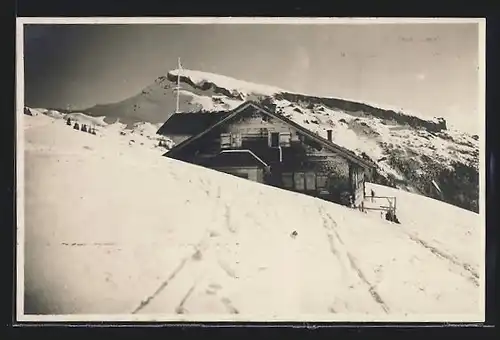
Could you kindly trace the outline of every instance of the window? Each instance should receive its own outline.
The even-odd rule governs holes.
[[[241,134],[237,133],[233,133],[235,134],[231,134],[231,145],[233,148],[237,148],[242,146],[242,141]]]
[[[291,137],[291,133],[289,132],[270,132],[269,135],[269,146],[272,147],[280,147],[278,146],[286,147],[290,146]]]
[[[294,181],[295,189],[301,191],[305,190],[305,178],[304,173],[295,173],[294,176]]]
[[[309,172],[305,174],[306,189],[309,190],[316,190],[316,177],[314,172]]]
[[[221,136],[221,148],[226,149],[224,148],[229,148],[231,145],[231,135],[228,133],[222,133]]]
[[[223,149],[232,148],[236,148],[241,147],[242,143],[242,141],[241,134],[237,133],[222,133],[221,136],[221,148]]]
[[[327,180],[328,178],[326,174],[317,174],[316,179],[316,184],[317,188],[326,188],[327,186]]]
[[[282,176],[283,186],[288,189],[292,189],[294,187],[293,174],[291,173],[283,173]]]
[[[271,132],[270,135],[270,147],[278,147],[279,145],[279,143],[280,137],[278,132]]]
[[[280,146],[285,147],[291,146],[290,145],[291,137],[291,133],[289,132],[281,132],[279,135],[279,140]]]

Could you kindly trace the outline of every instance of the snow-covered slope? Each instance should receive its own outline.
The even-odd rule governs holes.
[[[102,314],[120,314],[122,319],[130,318],[130,312],[139,320],[156,313],[156,320],[427,320],[482,320],[482,263],[480,221],[478,215],[428,198],[377,185],[370,186],[378,193],[396,195],[400,225],[385,221],[376,213],[364,213],[317,199],[281,190],[163,157],[146,145],[129,145],[123,135],[104,129],[96,136],[74,130],[62,120],[43,115],[33,116],[24,115],[25,158],[25,251],[24,256],[25,312],[46,314],[94,314],[93,319],[102,319]]]
[[[155,151],[156,155],[161,155],[174,145],[171,140],[156,133],[160,125],[145,122],[130,124],[122,124],[119,120],[109,124],[105,122],[105,117],[95,117],[79,112],[65,113],[55,110],[37,109],[27,108],[32,112],[43,117],[37,120],[29,120],[27,124],[36,125],[42,122],[47,122],[42,118],[46,116],[54,119],[49,122],[59,124],[62,122],[66,124],[69,118],[71,125],[67,127],[71,129],[76,121],[79,125],[79,130],[84,124],[95,129],[97,138],[106,138],[106,140],[113,140],[122,145],[133,145],[144,146]],[[83,134],[88,134],[82,131],[73,129],[73,131]],[[102,147],[106,148],[106,143],[103,143]],[[164,145],[160,145],[160,141],[164,142]]]
[[[220,75],[192,70],[183,70],[180,74],[181,85],[180,98],[180,108],[182,112],[197,111],[221,111],[233,109],[247,100],[257,100],[303,126],[325,137],[327,129],[333,129],[333,141],[379,164],[377,183],[420,193],[477,212],[479,205],[479,137],[446,128],[446,121],[441,118],[428,119],[385,108],[345,99],[320,97],[292,92],[274,87],[252,83]],[[163,123],[175,112],[176,100],[175,87],[179,70],[174,70],[158,78],[140,93],[121,102],[89,108],[85,113],[94,116],[105,117],[106,122],[113,122],[117,119],[130,126],[138,122]],[[433,189],[432,180],[442,188],[443,197]]]

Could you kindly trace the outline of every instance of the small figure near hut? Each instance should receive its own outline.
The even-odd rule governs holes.
[[[70,126],[72,124],[71,120],[72,119],[68,117],[66,123],[66,125]]]
[[[76,121],[73,127],[74,129],[79,130],[80,128],[78,123]]]
[[[83,132],[87,132],[87,128],[86,124],[83,124],[81,130]]]
[[[392,219],[392,215],[390,210],[388,210],[385,215],[385,217],[387,221],[391,221]]]
[[[400,224],[400,223],[396,215],[393,210],[388,210],[385,216],[386,220]]]

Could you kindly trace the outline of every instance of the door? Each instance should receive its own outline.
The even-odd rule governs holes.
[[[301,173],[299,172],[294,174],[294,185],[296,190],[300,191],[304,191],[305,189],[305,177],[304,173]]]
[[[316,177],[314,172],[307,172],[305,176],[305,182],[306,190],[309,191],[315,191],[316,189]]]

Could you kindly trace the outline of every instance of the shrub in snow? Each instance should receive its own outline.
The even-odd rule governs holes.
[[[32,116],[36,116],[37,114],[37,112],[36,111],[31,109],[27,107],[25,107],[24,110],[24,114]]]

